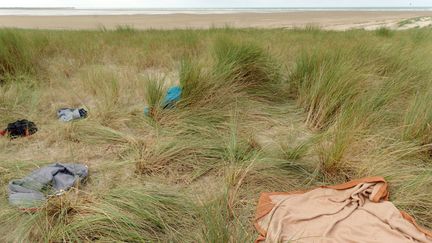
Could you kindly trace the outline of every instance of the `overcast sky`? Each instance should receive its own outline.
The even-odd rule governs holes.
[[[407,6],[420,7],[425,6],[432,7],[432,0],[413,0],[409,1],[403,0],[249,0],[251,1],[243,0],[0,0],[0,7],[65,7],[88,8],[225,8],[266,7],[355,7],[409,7]]]

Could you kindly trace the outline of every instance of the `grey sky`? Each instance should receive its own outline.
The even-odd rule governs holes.
[[[172,0],[0,0],[0,7],[65,7],[88,8],[221,8],[225,7],[229,8],[260,7],[344,7],[407,7],[411,6],[416,7],[432,7],[432,0],[300,0],[252,0],[250,1],[244,0]]]

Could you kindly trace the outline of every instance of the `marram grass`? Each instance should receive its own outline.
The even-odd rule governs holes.
[[[432,63],[430,59],[432,31],[428,28],[403,31],[378,30],[374,31],[353,30],[344,32],[324,31],[312,26],[305,29],[235,29],[229,28],[202,30],[140,31],[128,26],[120,26],[116,30],[78,31],[56,31],[4,29],[0,31],[0,123],[4,128],[8,122],[24,118],[34,121],[40,129],[30,138],[11,140],[0,138],[0,177],[1,181],[0,242],[251,242],[257,235],[252,224],[256,203],[260,192],[299,190],[369,176],[384,176],[391,186],[392,200],[397,206],[413,215],[422,226],[432,227],[432,172],[431,97]],[[24,213],[8,205],[6,188],[9,180],[22,177],[34,169],[54,161],[86,163],[91,174],[88,181],[60,197],[52,198],[36,213]],[[68,124],[57,122],[55,115],[56,109],[63,107],[85,107],[90,111],[87,119]],[[182,85],[183,98],[173,109],[165,110],[159,107],[169,85]],[[151,117],[144,116],[144,106],[152,108]]]

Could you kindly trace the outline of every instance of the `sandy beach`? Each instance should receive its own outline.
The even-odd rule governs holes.
[[[137,29],[167,29],[200,28],[219,27],[228,26],[242,28],[246,27],[267,28],[284,28],[303,27],[307,25],[312,25],[331,30],[345,30],[353,28],[375,29],[384,26],[395,29],[400,27],[398,22],[408,19],[417,19],[412,22],[419,22],[419,24],[412,23],[404,28],[424,27],[432,23],[432,11],[306,11],[303,12],[248,13],[210,14],[180,14],[158,15],[117,15],[109,16],[105,15],[85,16],[0,16],[0,27],[10,27],[36,29],[95,29],[103,27],[110,29],[118,26],[125,25],[133,27]]]

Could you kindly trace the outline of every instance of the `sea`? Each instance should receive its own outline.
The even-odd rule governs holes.
[[[124,9],[126,8],[118,9],[88,9],[66,8],[0,8],[0,16],[70,16],[119,15],[156,15],[179,14],[216,14],[239,13],[265,13],[311,11],[432,11],[432,7],[399,7],[391,8],[385,7],[387,8],[198,8],[164,9]]]

